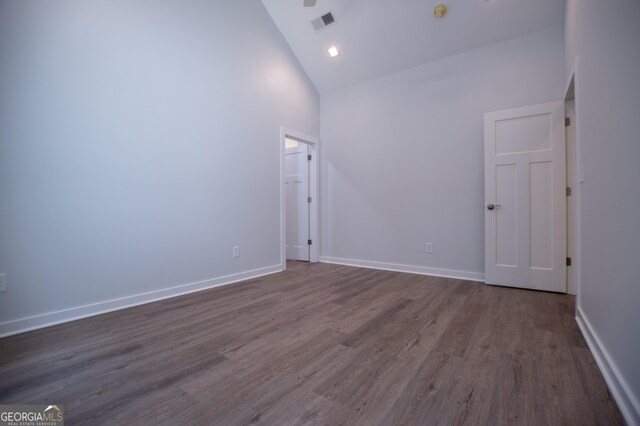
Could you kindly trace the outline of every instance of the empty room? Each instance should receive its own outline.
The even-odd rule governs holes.
[[[640,425],[640,67],[640,1],[623,0],[0,0],[0,425],[194,424],[221,425]]]

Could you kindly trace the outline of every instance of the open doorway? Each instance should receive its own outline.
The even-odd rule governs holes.
[[[319,229],[318,220],[319,216],[318,159],[318,139],[290,129],[282,128],[280,142],[282,183],[281,188],[281,256],[282,270],[286,269],[286,260],[292,260],[318,262],[319,252]]]

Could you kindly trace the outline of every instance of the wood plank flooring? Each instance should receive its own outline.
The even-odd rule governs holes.
[[[299,425],[434,425],[438,424],[605,425],[624,424],[574,320],[574,300],[572,296],[489,286],[472,282],[333,265],[292,262],[286,272],[64,324],[0,340],[0,403],[64,403],[67,424],[132,424]]]

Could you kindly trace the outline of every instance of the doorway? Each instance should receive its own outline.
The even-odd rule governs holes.
[[[281,166],[281,259],[282,270],[286,270],[286,259],[318,262],[319,254],[319,200],[318,157],[318,139],[287,128],[281,128],[280,142]]]

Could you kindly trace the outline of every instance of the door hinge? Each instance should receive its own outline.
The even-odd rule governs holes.
[[[308,203],[311,203],[312,201],[312,197],[308,197]]]
[[[566,196],[571,196],[572,194],[572,188],[570,187],[566,187]]]
[[[565,117],[565,125],[566,127],[570,126],[571,122],[571,121],[570,117]]]
[[[566,266],[571,266],[572,262],[572,261],[571,257],[566,257]]]
[[[308,245],[312,245],[312,241],[310,238],[308,241]]]
[[[311,161],[312,160],[312,156],[310,155],[307,156],[308,161]]]

